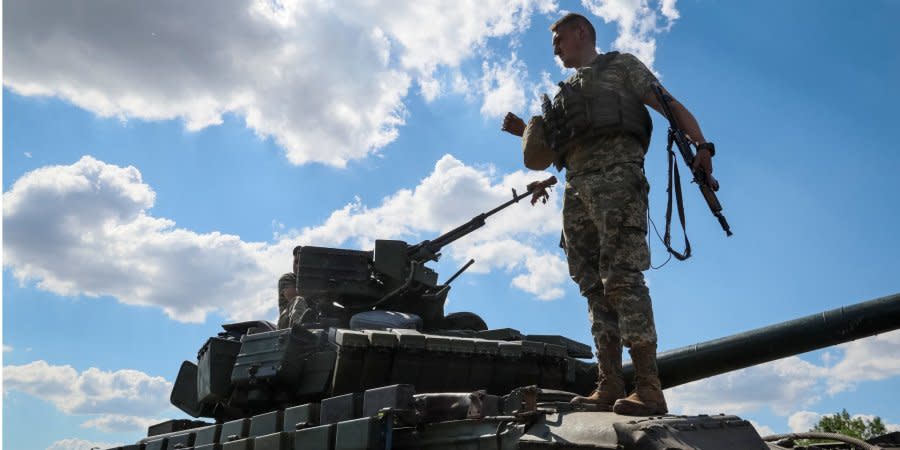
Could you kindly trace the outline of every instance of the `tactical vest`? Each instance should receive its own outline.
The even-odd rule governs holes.
[[[580,68],[571,78],[559,83],[560,89],[550,105],[544,104],[543,112],[548,144],[557,156],[555,164],[560,171],[565,164],[566,155],[572,142],[595,138],[605,135],[626,133],[634,135],[646,149],[649,145],[653,125],[648,112],[641,99],[628,90],[617,91],[606,88],[601,81],[603,72],[618,55],[618,52],[609,52],[597,57],[591,66]]]

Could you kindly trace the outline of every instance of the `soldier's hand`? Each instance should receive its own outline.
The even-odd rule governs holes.
[[[526,124],[523,119],[511,112],[508,112],[503,121],[501,129],[503,131],[505,131],[516,136],[522,137],[526,128]]]
[[[694,158],[692,170],[702,170],[706,176],[709,185],[713,191],[718,191],[719,187],[719,183],[712,175],[713,168],[712,165],[710,151],[704,148],[705,149],[698,150]]]
[[[532,193],[532,196],[530,202],[533,207],[539,200],[542,204],[546,204],[549,198],[548,190],[552,188],[552,184],[544,184],[544,182],[538,181],[527,184],[527,190]],[[554,177],[554,184],[556,181]]]

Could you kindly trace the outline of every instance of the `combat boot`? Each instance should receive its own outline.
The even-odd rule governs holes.
[[[572,399],[571,403],[592,405],[603,411],[611,411],[615,402],[625,396],[625,385],[622,370],[622,345],[608,342],[598,348],[598,386],[589,396],[577,396]]]
[[[648,416],[668,413],[667,405],[661,388],[656,361],[656,345],[652,344],[629,349],[635,373],[635,390],[627,397],[617,400],[613,407],[613,411],[618,414],[637,416]]]

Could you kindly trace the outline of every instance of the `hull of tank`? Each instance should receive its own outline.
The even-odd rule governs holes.
[[[656,450],[679,449],[769,449],[749,422],[734,415],[633,417],[575,407],[566,401],[572,394],[529,387],[518,389],[503,397],[480,393],[458,393],[414,394],[411,386],[397,385],[325,399],[321,402],[303,405],[218,424],[213,424],[149,437],[134,446],[125,446],[121,450],[207,449],[288,450],[313,449],[332,450],[355,449],[583,449]]]

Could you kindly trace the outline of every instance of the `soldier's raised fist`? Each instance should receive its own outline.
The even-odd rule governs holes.
[[[519,117],[512,112],[508,112],[503,121],[501,129],[503,131],[505,131],[516,136],[522,137],[524,133],[526,126],[524,120]]]

